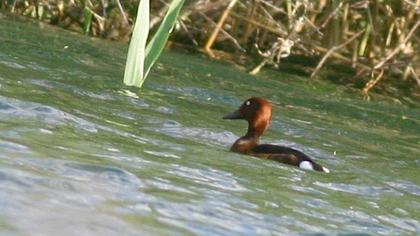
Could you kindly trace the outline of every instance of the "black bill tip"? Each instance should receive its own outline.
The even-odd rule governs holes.
[[[222,117],[224,119],[241,119],[243,118],[239,111],[240,110],[237,110],[233,112]]]

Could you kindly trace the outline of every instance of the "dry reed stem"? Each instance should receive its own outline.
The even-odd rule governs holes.
[[[328,51],[320,61],[317,66],[312,73],[310,77],[310,79],[314,79],[316,75],[330,55],[335,51],[336,51],[344,47],[348,44],[350,43],[364,32],[364,30],[362,30],[360,31],[354,35],[349,39],[343,43],[337,46],[334,46],[328,50]]]
[[[340,2],[336,8],[330,13],[326,19],[321,25],[318,29],[319,30],[323,28],[329,23],[332,18],[336,16],[338,12],[343,5],[343,2]]]
[[[352,60],[347,57],[340,54],[336,52],[333,52],[331,55],[331,57],[333,57],[337,59],[347,63],[352,64]],[[329,49],[327,49],[323,47],[315,45],[312,45],[314,50],[321,52],[325,52],[324,53],[328,52]],[[364,64],[357,62],[355,63],[357,68],[358,67],[365,70],[371,70],[371,67],[368,66]]]
[[[401,43],[387,56],[381,61],[374,66],[373,69],[377,69],[382,67],[385,63],[397,54],[405,45],[411,37],[416,30],[420,24],[420,21],[417,21],[405,38],[402,43]]]
[[[249,36],[251,33],[253,29],[253,25],[249,22],[247,22],[242,38],[241,42],[244,44],[245,44],[248,42]],[[259,4],[259,0],[253,0],[253,2],[252,6],[249,10],[247,16],[248,19],[254,19],[255,14]]]
[[[11,13],[14,13],[15,12],[15,8],[16,6],[17,0],[14,0],[13,5],[12,3]]]
[[[416,81],[418,86],[420,87],[420,80],[413,67],[411,66],[410,65],[409,69],[411,73],[413,76],[413,77]]]
[[[179,24],[184,31],[185,31],[187,35],[196,47],[197,45],[198,47],[198,43],[190,31],[189,31],[187,26],[180,20],[179,21],[178,20]]]
[[[230,15],[237,18],[246,21],[244,22],[248,22],[260,28],[268,31],[271,33],[275,34],[275,35],[283,37],[287,35],[287,33],[283,31],[279,28],[273,28],[258,22],[251,19],[247,19],[242,16],[237,14],[233,12],[231,12]]]
[[[120,0],[116,0],[116,2],[121,14],[123,17],[125,23],[128,24],[129,24],[129,22],[124,10],[121,4]]]
[[[209,38],[204,48],[204,49],[208,54],[209,56],[214,58],[215,56],[211,49],[212,46],[220,30],[223,26],[232,8],[234,7],[238,0],[231,0],[231,1],[223,13],[218,22],[213,32]]]
[[[105,19],[106,18],[102,17],[94,11],[92,10],[88,7],[85,8],[89,11],[90,11],[97,21],[98,23],[100,32],[104,32],[105,26],[104,27],[105,23]]]
[[[268,57],[267,59],[266,57],[261,63],[249,72],[252,75],[256,75],[269,61]]]
[[[354,40],[354,44],[352,54],[352,59],[351,64],[352,68],[356,68],[358,59],[358,54],[357,45],[359,45],[359,43],[357,39],[355,42]]]
[[[378,76],[375,77],[374,76],[374,71],[372,71],[372,77],[374,77],[373,79],[372,79],[367,83],[366,84],[362,90],[362,91],[364,95],[367,100],[370,100],[370,98],[368,94],[369,90],[375,86],[383,76],[384,72],[384,69],[381,69]]]
[[[238,49],[241,51],[246,51],[240,44],[237,39],[230,34],[222,28],[220,28],[220,32],[224,34],[227,38],[231,40],[237,48]],[[213,21],[210,17],[206,16],[204,13],[200,12],[199,14],[207,21],[211,23],[211,24],[216,26],[217,24],[217,23]]]
[[[385,47],[389,47],[391,43],[392,35],[394,31],[395,27],[395,22],[393,22],[389,28],[388,34],[385,42]]]

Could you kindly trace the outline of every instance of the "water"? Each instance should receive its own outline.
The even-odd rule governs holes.
[[[372,102],[365,102],[353,91],[325,83],[267,70],[256,77],[249,75],[242,70],[195,55],[167,51],[154,69],[140,92],[123,86],[122,79],[126,49],[125,45],[88,38],[46,26],[7,19],[3,16],[0,20],[0,235],[283,235],[366,235],[420,234],[420,180],[419,176],[420,110],[393,102],[379,96]],[[275,103],[273,123],[264,138],[264,142],[288,145],[304,151],[331,170],[331,174],[304,171],[277,163],[228,152],[229,145],[246,130],[245,122],[221,120],[222,116],[236,108],[245,98],[255,95],[266,97]]]

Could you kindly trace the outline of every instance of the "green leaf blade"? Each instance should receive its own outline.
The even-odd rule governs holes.
[[[171,32],[175,24],[180,11],[185,1],[186,0],[173,0],[160,26],[155,34],[148,44],[146,50],[146,55],[144,65],[144,77],[146,77],[150,71],[151,68],[157,60],[163,50]]]
[[[124,76],[124,84],[131,86],[141,87],[144,81],[145,77],[144,69],[145,53],[146,44],[149,32],[150,18],[150,7],[149,0],[141,0],[139,4],[136,21],[134,27],[132,36],[129,47],[126,64]]]

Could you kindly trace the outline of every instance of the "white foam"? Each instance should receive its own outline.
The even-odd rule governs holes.
[[[322,167],[324,172],[326,173],[330,173],[330,170],[328,168]]]
[[[312,163],[308,161],[302,161],[301,163],[300,161],[299,168],[309,170],[314,170]]]

